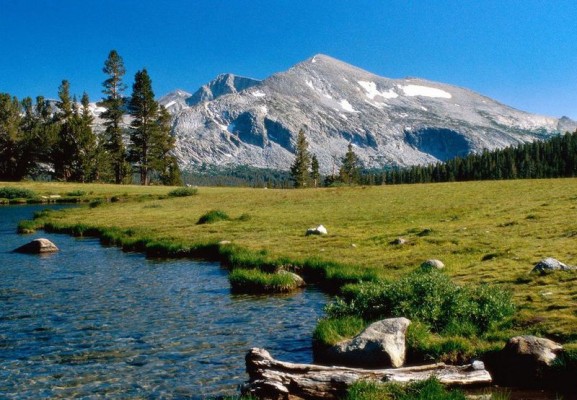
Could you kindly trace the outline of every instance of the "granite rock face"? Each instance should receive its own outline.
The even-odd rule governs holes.
[[[305,129],[310,151],[318,157],[321,173],[328,174],[339,164],[350,142],[365,167],[402,166],[431,163],[469,154],[527,142],[576,129],[577,123],[565,117],[557,118],[536,115],[520,111],[463,88],[416,78],[392,79],[384,78],[324,55],[317,55],[283,72],[277,73],[262,81],[227,74],[221,75],[188,98],[174,100],[180,105],[174,108],[173,134],[176,139],[176,153],[184,169],[205,163],[218,166],[243,165],[288,170],[293,161],[297,134],[300,129]]]

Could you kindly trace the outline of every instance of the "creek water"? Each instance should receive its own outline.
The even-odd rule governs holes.
[[[32,213],[46,206],[7,206],[0,209],[0,399],[83,398],[202,399],[238,393],[237,385],[248,379],[244,370],[244,356],[250,347],[265,347],[275,358],[296,362],[312,362],[311,333],[328,299],[326,295],[313,288],[288,296],[231,295],[226,271],[217,263],[188,260],[150,261],[140,254],[124,253],[117,248],[102,247],[97,239],[82,239],[42,232],[24,237],[15,233],[18,220],[32,218]],[[61,249],[58,253],[43,256],[18,254],[11,251],[37,237],[47,237]]]

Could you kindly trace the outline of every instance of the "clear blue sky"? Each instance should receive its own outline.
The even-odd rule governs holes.
[[[116,49],[123,58],[127,69],[125,81],[131,87],[135,71],[147,67],[157,97],[178,88],[193,92],[220,73],[228,72],[263,79],[321,52],[382,76],[393,78],[412,76],[463,86],[522,110],[553,116],[567,115],[577,120],[577,0],[231,0],[0,0],[0,91],[20,97],[42,95],[53,98],[62,79],[69,80],[74,94],[88,93],[93,101],[101,99],[102,67],[110,49]]]

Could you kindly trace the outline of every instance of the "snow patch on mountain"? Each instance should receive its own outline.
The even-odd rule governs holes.
[[[451,94],[443,90],[436,88],[424,86],[416,85],[409,85],[405,86],[400,86],[406,96],[419,96],[435,98],[444,98],[448,99],[453,98]]]
[[[374,82],[362,81],[358,81],[358,83],[366,92],[367,97],[371,100],[374,100],[378,96],[387,99],[397,98],[399,95],[392,89],[385,91],[381,91],[377,90],[377,86]]]

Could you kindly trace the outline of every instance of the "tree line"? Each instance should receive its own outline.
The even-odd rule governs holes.
[[[561,178],[577,176],[577,132],[571,133],[567,132],[544,141],[534,141],[491,151],[486,150],[478,154],[471,154],[467,156],[454,158],[445,162],[439,162],[434,164],[391,169],[376,171],[363,171],[359,183],[366,184],[391,184],[424,183],[484,180]]]
[[[322,180],[318,172],[318,162],[315,156],[310,154],[304,133],[301,129],[297,138],[295,159],[290,170],[291,178],[295,187],[300,188],[307,187],[360,184],[365,185],[426,183],[461,181],[515,179],[532,179],[573,177],[577,176],[577,132],[552,137],[544,141],[534,141],[491,151],[485,150],[480,153],[451,159],[445,162],[401,168],[364,169],[351,144],[342,160],[338,175],[326,176]]]
[[[97,104],[105,110],[100,114],[105,130],[95,131],[89,96],[84,92],[80,100],[70,94],[70,81],[62,80],[58,90],[58,100],[54,103],[39,95],[34,101],[29,97],[19,100],[7,93],[0,93],[0,181],[18,181],[26,178],[81,182],[98,182],[131,183],[135,174],[142,185],[149,185],[152,181],[164,184],[179,184],[181,179],[176,157],[172,154],[174,140],[170,133],[171,119],[166,109],[155,101],[150,76],[145,68],[135,74],[131,97],[126,98],[123,94],[127,87],[123,81],[125,70],[123,58],[113,49],[104,63],[103,71],[107,77],[103,84],[104,98]],[[128,112],[131,121],[125,124],[125,116]]]

